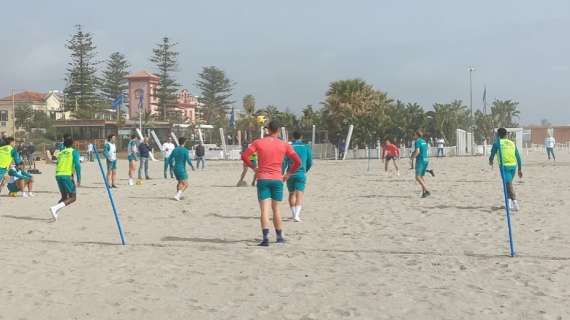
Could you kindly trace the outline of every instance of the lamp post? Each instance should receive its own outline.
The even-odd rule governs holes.
[[[470,111],[471,115],[470,120],[470,128],[473,133],[473,102],[472,78],[472,72],[476,70],[475,69],[473,66],[469,66],[468,68],[469,76],[469,80],[470,100]]]
[[[13,134],[14,140],[16,137],[16,126],[15,121],[16,117],[15,108],[15,89],[13,89],[11,90],[12,98],[12,120],[13,130]]]

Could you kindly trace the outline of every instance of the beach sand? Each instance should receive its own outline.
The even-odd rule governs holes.
[[[558,163],[546,162],[544,154],[535,152],[525,157],[524,178],[515,180],[522,210],[514,215],[513,224],[517,258],[508,257],[508,242],[501,186],[497,168],[491,169],[483,157],[432,159],[431,165],[436,171],[436,178],[426,177],[433,196],[422,200],[407,159],[400,163],[403,168],[401,177],[385,175],[380,161],[374,160],[368,173],[366,161],[317,161],[309,177],[302,223],[292,223],[287,205],[283,203],[284,231],[288,241],[284,246],[256,247],[260,237],[255,187],[234,187],[241,171],[240,162],[209,162],[206,171],[190,172],[190,187],[182,202],[174,202],[175,182],[162,179],[162,162],[151,163],[152,179],[139,186],[127,187],[127,161],[119,162],[119,188],[113,191],[126,233],[127,246],[121,246],[110,204],[95,163],[84,163],[83,186],[79,189],[78,202],[62,210],[59,221],[50,224],[48,208],[59,199],[52,165],[39,164],[42,175],[36,175],[36,198],[7,198],[5,188],[0,199],[0,319],[533,319],[570,319],[570,154],[560,152]]]

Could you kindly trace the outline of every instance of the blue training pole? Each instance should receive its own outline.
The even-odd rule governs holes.
[[[500,139],[497,137],[496,143],[498,144],[498,160],[499,166],[503,187],[505,206],[507,222],[508,227],[508,231],[510,250],[510,256],[513,257],[515,256],[514,243],[512,233],[512,228],[510,216],[510,212],[508,192],[507,185],[505,181],[505,175],[503,163],[502,158],[502,152],[500,144]]]
[[[94,148],[93,148],[104,182],[105,187],[110,200],[118,230],[121,238],[122,245],[126,245],[125,237],[123,231],[121,221],[115,205],[111,190],[110,190],[106,174],[105,173],[96,147],[94,145]]]

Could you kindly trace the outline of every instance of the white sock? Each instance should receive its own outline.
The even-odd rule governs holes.
[[[297,206],[296,213],[297,218],[300,219],[300,215],[302,208],[302,206]]]
[[[296,214],[296,207],[292,206],[294,207],[290,207],[290,210],[292,214],[292,217],[295,218]]]
[[[22,193],[23,198],[24,197],[28,197],[28,193],[24,191]]]
[[[51,208],[53,208],[55,212],[57,212],[61,209],[65,207],[67,205],[63,202],[61,202],[56,205]]]
[[[520,208],[517,200],[513,200],[513,209],[516,211],[518,211]]]
[[[180,198],[182,194],[182,192],[184,191],[181,190],[177,191],[176,196],[176,197]]]
[[[513,209],[513,202],[510,198],[508,201],[509,209]]]

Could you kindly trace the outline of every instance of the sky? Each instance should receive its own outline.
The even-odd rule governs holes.
[[[69,54],[65,46],[77,23],[84,25],[85,30],[93,33],[99,59],[103,61],[114,51],[125,53],[133,71],[143,70],[156,71],[149,59],[155,46],[166,35],[178,44],[179,70],[174,77],[195,95],[200,95],[194,84],[203,66],[218,66],[236,83],[233,97],[238,108],[244,95],[254,94],[259,108],[270,104],[297,113],[307,104],[321,105],[330,81],[360,77],[397,100],[416,102],[428,109],[434,104],[460,99],[469,106],[468,66],[473,65],[473,108],[481,109],[483,88],[487,87],[487,100],[510,99],[520,102],[521,123],[537,123],[544,119],[556,124],[570,124],[570,0],[531,1],[461,0],[298,0],[281,1],[263,0],[156,1],[106,0],[88,1],[66,0],[30,0],[3,2],[0,23],[0,96],[8,96],[11,89],[41,91],[63,89]]]

